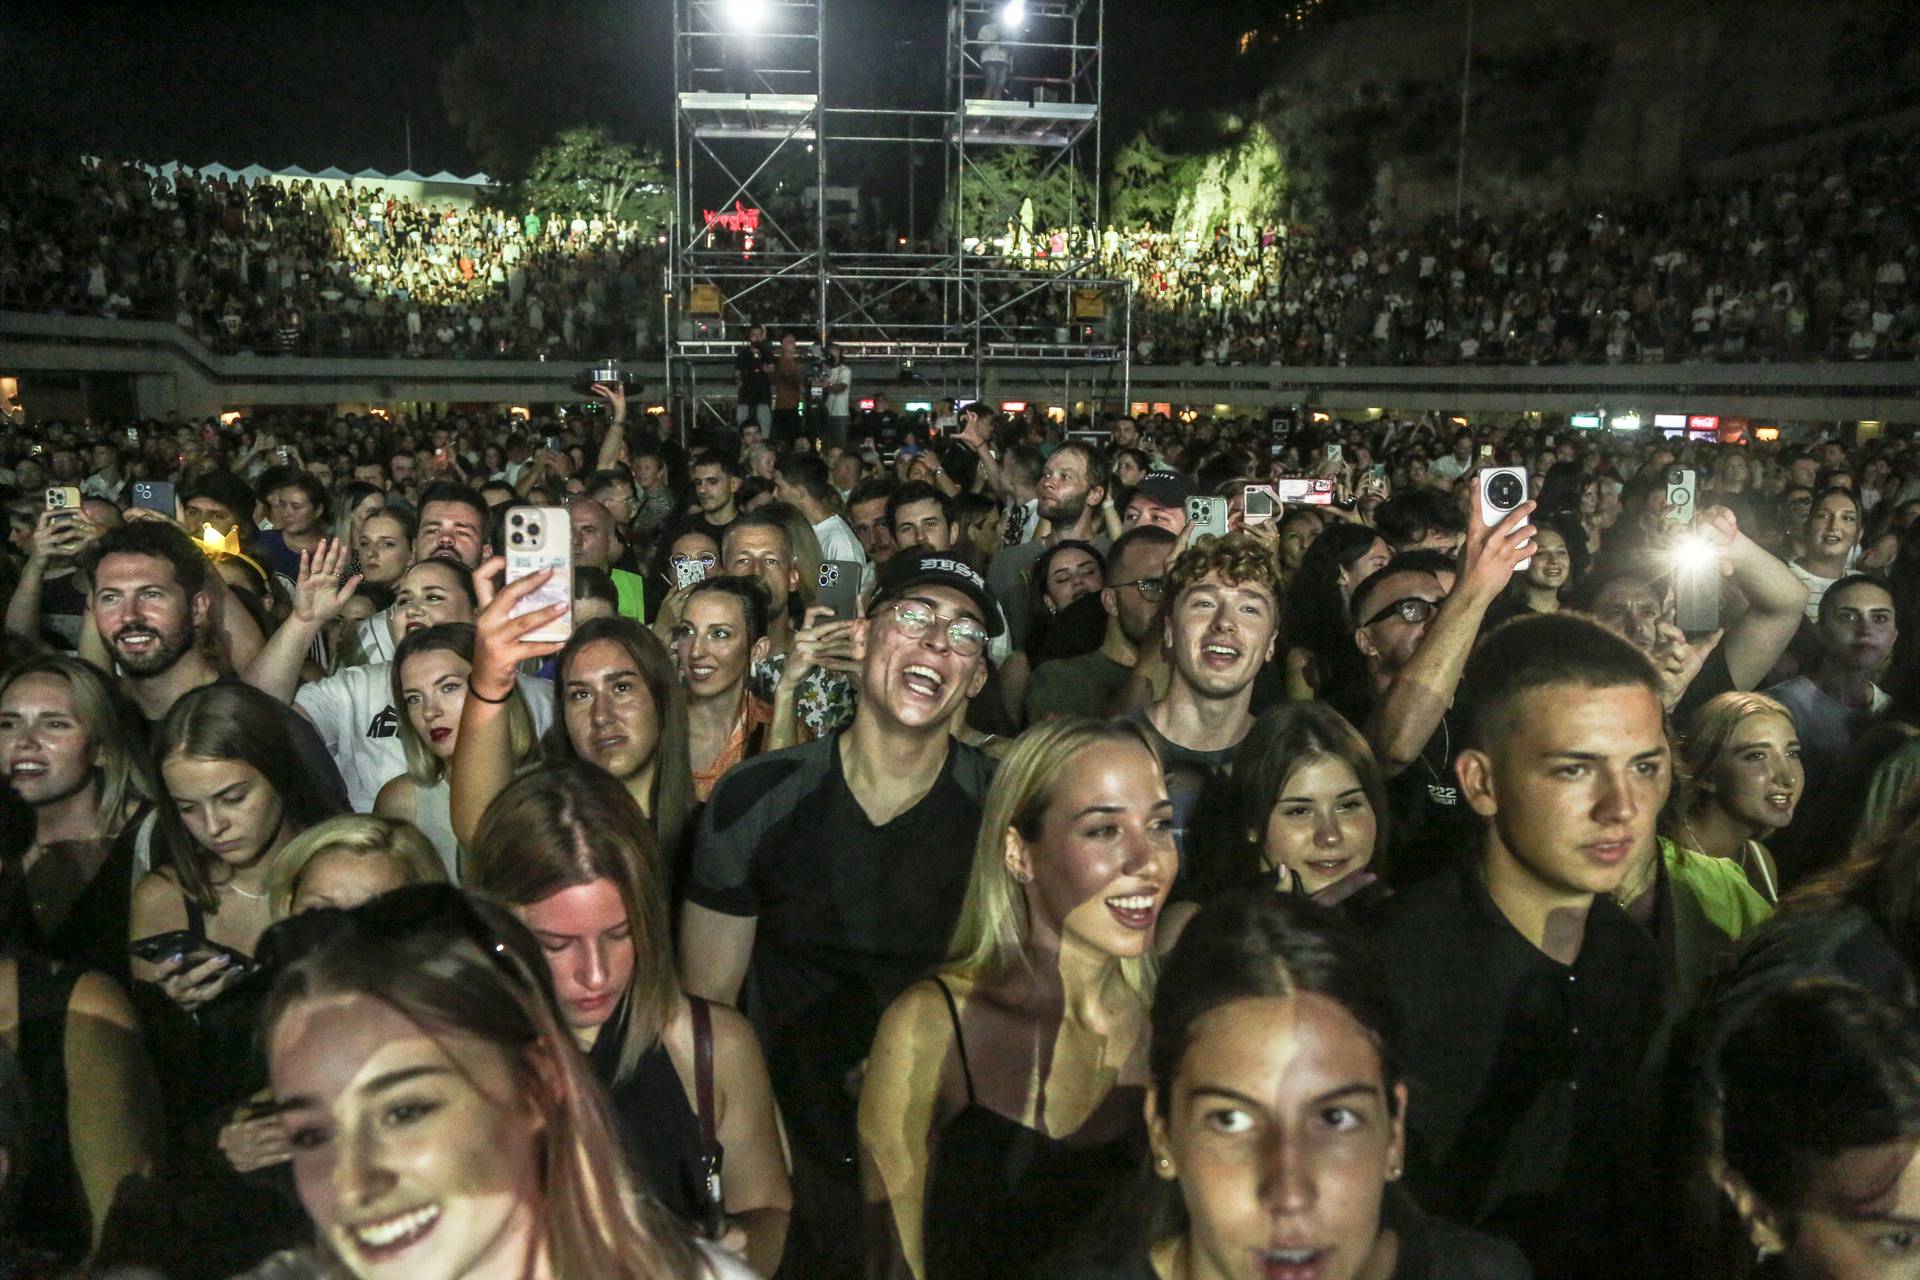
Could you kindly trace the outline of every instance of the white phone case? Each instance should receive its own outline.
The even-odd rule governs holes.
[[[519,507],[511,508],[506,517],[506,580],[509,584],[547,569],[556,571],[549,581],[517,604],[511,614],[515,617],[565,603],[569,608],[560,618],[522,637],[530,643],[563,642],[572,635],[572,569],[570,517],[564,507]]]

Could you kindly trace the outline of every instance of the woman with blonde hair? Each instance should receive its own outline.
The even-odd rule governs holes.
[[[534,770],[508,785],[491,804],[469,849],[468,886],[478,895],[511,911],[539,941],[564,1020],[610,1098],[616,1128],[643,1180],[666,1207],[723,1240],[731,1234],[750,1265],[771,1276],[782,1254],[792,1200],[771,1088],[755,1035],[741,1014],[685,995],[678,982],[669,919],[666,870],[658,846],[628,791],[602,768],[576,761]]]
[[[1800,744],[1793,715],[1785,705],[1760,693],[1726,692],[1706,702],[1693,714],[1678,756],[1678,784],[1662,823],[1662,834],[1682,847],[1731,862],[1766,902],[1777,903],[1780,896],[1777,868],[1761,839],[1788,826],[1806,787]]]
[[[1172,812],[1158,758],[1141,727],[1064,717],[1022,734],[1000,767],[986,799],[969,886],[945,969],[897,997],[882,1019],[868,1064],[858,1112],[867,1200],[891,1228],[874,1234],[891,1256],[868,1259],[875,1270],[933,1280],[979,1276],[1002,1280],[1031,1274],[1049,1248],[1088,1226],[1137,1168],[1146,1148],[1142,1109],[1155,925],[1177,867]]]
[[[510,917],[445,886],[418,886],[386,895],[354,910],[303,916],[282,925],[293,953],[266,1002],[261,1026],[276,1100],[292,1151],[294,1182],[318,1238],[313,1249],[274,1257],[253,1274],[259,1277],[427,1276],[463,1280],[509,1275],[535,1280],[688,1280],[746,1275],[739,1265],[697,1244],[649,1197],[640,1192],[619,1153],[607,1107],[554,1013],[536,942]]]
[[[311,909],[352,907],[393,890],[415,884],[445,883],[448,878],[431,840],[411,823],[384,816],[343,814],[308,829],[281,849],[267,872],[268,905],[274,922]]]
[[[475,647],[475,629],[471,623],[442,623],[408,633],[396,649],[390,672],[393,706],[401,711],[397,731],[407,770],[384,784],[376,799],[373,812],[413,824],[430,839],[451,881],[460,882],[460,846],[453,829],[448,764],[454,755]],[[513,770],[517,771],[540,758],[533,717],[517,681],[510,689],[503,709]]]

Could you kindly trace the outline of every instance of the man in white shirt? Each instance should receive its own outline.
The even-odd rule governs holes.
[[[1462,431],[1455,434],[1451,453],[1433,461],[1428,468],[1429,476],[1436,479],[1455,480],[1470,470],[1473,464],[1473,438],[1470,432]]]
[[[824,560],[852,561],[868,567],[868,557],[847,521],[832,508],[834,491],[826,463],[819,454],[808,451],[797,451],[783,455],[775,467],[775,497],[799,509],[813,527]]]

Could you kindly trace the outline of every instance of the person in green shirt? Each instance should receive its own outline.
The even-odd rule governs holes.
[[[1796,722],[1790,710],[1773,698],[1757,693],[1727,692],[1708,700],[1690,718],[1679,754],[1680,780],[1662,823],[1661,832],[1685,847],[1736,866],[1753,889],[1769,903],[1778,903],[1781,891],[1776,866],[1762,839],[1788,826],[1805,792],[1806,780]]]

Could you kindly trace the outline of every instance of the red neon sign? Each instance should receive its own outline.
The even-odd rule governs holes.
[[[703,210],[706,227],[710,230],[717,229],[749,234],[758,233],[762,212],[756,208],[747,208],[737,200],[733,210],[719,213]]]

